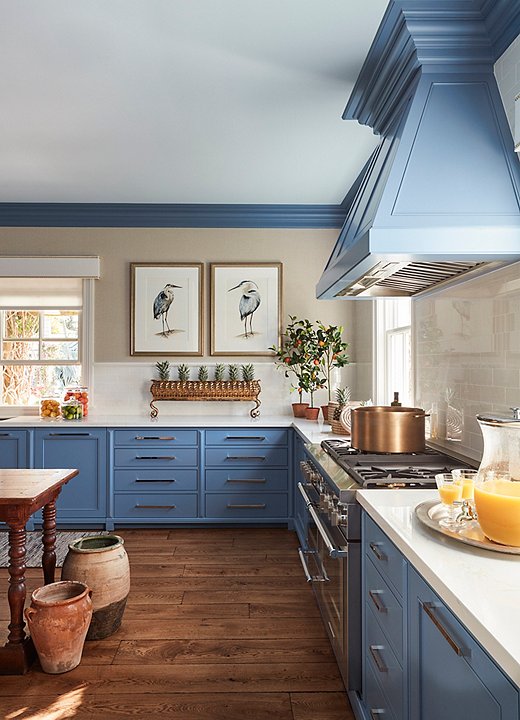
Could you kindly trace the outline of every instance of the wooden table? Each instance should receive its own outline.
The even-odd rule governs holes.
[[[25,576],[26,534],[25,526],[30,516],[43,507],[43,521],[42,538],[43,546],[42,565],[45,585],[54,582],[56,559],[55,552],[56,530],[56,500],[64,484],[79,473],[77,469],[0,469],[0,521],[6,522],[9,527],[9,577],[8,600],[10,608],[10,618],[8,639],[6,644],[0,648],[0,675],[25,674],[35,657],[35,651],[31,639],[25,635],[23,613],[26,596]]]

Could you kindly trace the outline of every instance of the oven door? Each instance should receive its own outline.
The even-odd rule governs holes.
[[[347,542],[339,529],[330,525],[327,516],[319,512],[314,501],[317,497],[313,487],[303,486],[298,488],[307,501],[308,517],[307,544],[305,549],[300,548],[299,553],[307,580],[312,583],[321,614],[334,651],[347,690],[361,690],[361,632],[360,593],[360,542]]]

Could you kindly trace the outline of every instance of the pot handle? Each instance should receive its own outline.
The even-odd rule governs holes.
[[[24,613],[27,620],[29,623],[32,619],[32,616],[36,614],[37,613],[37,609],[32,607],[29,607],[25,609]]]
[[[428,413],[422,413],[424,414],[419,414],[412,416],[415,418],[423,418],[430,417],[430,414]]]

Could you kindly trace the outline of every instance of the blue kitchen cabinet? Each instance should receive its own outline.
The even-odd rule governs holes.
[[[28,432],[24,430],[8,430],[0,431],[0,469],[11,469],[26,468],[28,464],[28,451],[29,447],[28,436]]]
[[[291,515],[289,488],[289,430],[282,428],[259,428],[250,429],[238,428],[224,428],[205,430],[204,516],[211,522],[270,523],[288,522]]]
[[[460,720],[461,716],[475,720],[519,720],[519,695],[517,689],[415,570],[409,566],[409,618],[410,638],[409,655],[410,679],[410,717],[419,720]]]
[[[34,468],[75,468],[79,470],[79,474],[68,482],[63,488],[57,500],[57,518],[58,526],[65,524],[79,527],[91,524],[104,524],[106,519],[107,495],[107,467],[106,430],[91,428],[60,428],[44,430],[38,429],[34,430]]]
[[[300,467],[300,463],[306,460],[304,441],[295,431],[294,435],[293,458],[294,488],[294,522],[296,531],[302,548],[306,550],[307,540],[307,534],[308,514],[305,501],[298,489],[298,483],[305,483]]]
[[[200,521],[199,503],[200,479],[200,431],[196,429],[161,428],[130,428],[109,430],[111,466],[112,466],[109,520],[108,528],[112,529],[115,524],[170,525]]]

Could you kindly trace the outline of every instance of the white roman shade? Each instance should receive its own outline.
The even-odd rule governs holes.
[[[16,309],[39,310],[53,308],[70,309],[81,308],[83,303],[83,280],[79,278],[62,278],[0,277],[0,309]]]

